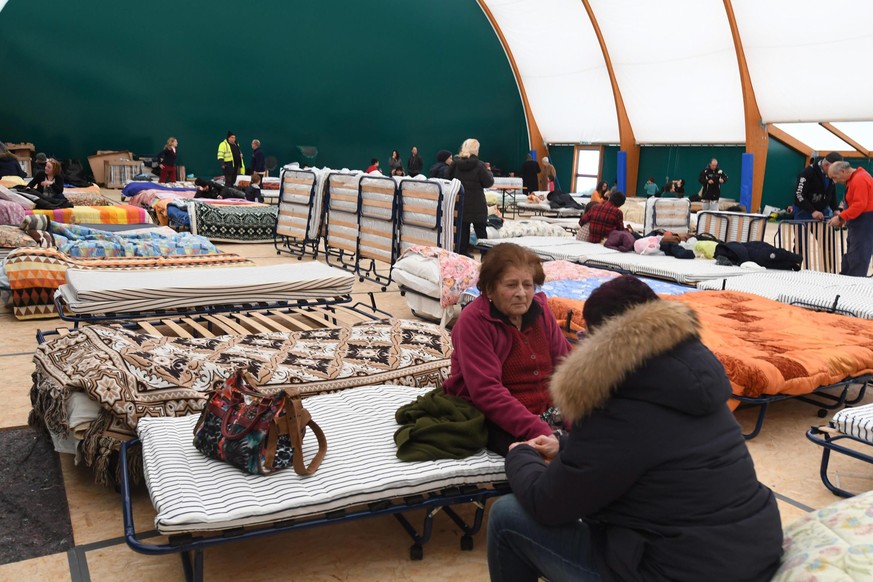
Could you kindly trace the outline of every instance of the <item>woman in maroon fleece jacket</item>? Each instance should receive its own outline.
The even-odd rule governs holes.
[[[536,286],[542,285],[545,278],[540,259],[531,251],[511,243],[502,243],[487,253],[483,259],[478,284],[481,295],[463,310],[452,331],[453,350],[450,376],[444,384],[444,391],[467,400],[483,412],[488,421],[489,433],[488,448],[504,456],[511,443],[551,434],[555,428],[560,428],[561,418],[553,408],[548,385],[553,369],[570,349],[542,293],[535,293]]]

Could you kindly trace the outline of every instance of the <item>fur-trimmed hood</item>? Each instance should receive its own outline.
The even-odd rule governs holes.
[[[604,405],[617,391],[622,398],[648,401],[694,415],[710,414],[717,406],[724,406],[732,390],[723,368],[715,357],[699,340],[699,324],[695,313],[684,304],[661,300],[638,305],[605,322],[568,355],[555,371],[550,383],[553,400],[567,421],[576,422]]]

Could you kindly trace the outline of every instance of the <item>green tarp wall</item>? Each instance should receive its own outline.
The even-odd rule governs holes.
[[[319,2],[269,0],[253,3],[219,0],[208,3],[155,0],[147,4],[86,0],[11,0],[0,13],[0,59],[7,90],[0,93],[0,139],[10,142],[31,141],[39,150],[62,159],[75,157],[84,161],[98,150],[130,150],[146,157],[158,153],[169,135],[179,138],[179,161],[199,175],[217,175],[216,149],[228,130],[236,132],[248,162],[251,138],[260,138],[264,152],[279,162],[305,161],[297,146],[314,146],[319,150],[314,164],[364,169],[377,156],[385,169],[392,149],[398,149],[405,162],[412,145],[417,145],[428,169],[440,148],[456,152],[464,138],[475,137],[481,141],[481,158],[503,168],[519,167],[529,146],[521,101],[507,58],[485,15],[474,0],[446,0],[434,2],[332,0]]]

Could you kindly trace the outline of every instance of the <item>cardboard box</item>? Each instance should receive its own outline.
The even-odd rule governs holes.
[[[105,167],[104,165],[106,161],[132,161],[134,157],[133,153],[129,151],[99,151],[96,155],[88,156],[89,164],[94,178],[94,182],[100,185],[105,185]]]

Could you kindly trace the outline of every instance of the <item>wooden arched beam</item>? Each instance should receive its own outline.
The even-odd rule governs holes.
[[[731,0],[723,0],[729,23],[736,53],[741,81],[744,109],[746,148],[746,152],[754,155],[752,201],[752,207],[749,211],[754,211],[761,207],[764,179],[769,141],[767,127],[763,124],[749,72]]]
[[[613,92],[619,128],[620,148],[627,156],[627,195],[636,196],[636,191],[639,166],[640,149],[636,142],[632,126],[628,116],[605,41],[591,6],[589,0],[582,1],[599,42],[609,76]]]
[[[823,122],[819,124],[857,150],[856,154],[859,153],[864,157],[871,157],[871,152],[865,148],[855,140],[828,122]],[[858,156],[852,155],[849,157],[862,157]]]
[[[529,145],[530,149],[536,150],[538,160],[542,160],[543,157],[548,155],[548,150],[537,124],[531,108],[528,99],[522,78],[510,47],[496,19],[490,9],[487,5],[486,0],[477,0],[480,7],[488,19],[498,38],[508,59],[512,71],[517,84],[522,101],[528,129]]]

